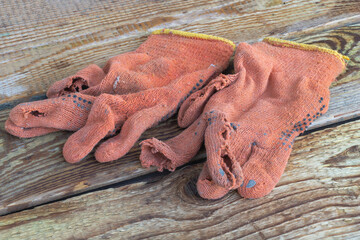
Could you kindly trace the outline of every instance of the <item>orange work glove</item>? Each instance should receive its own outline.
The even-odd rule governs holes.
[[[246,198],[258,198],[267,194],[274,188],[283,172],[291,152],[294,138],[304,131],[315,120],[327,111],[330,96],[329,91],[330,84],[345,68],[345,57],[334,51],[328,49],[271,38],[265,38],[263,42],[257,43],[250,46],[246,44],[240,44],[235,57],[244,58],[243,65],[234,65],[240,77],[228,86],[210,96],[211,94],[196,92],[182,106],[179,112],[179,121],[186,125],[202,111],[203,113],[192,125],[180,135],[163,143],[156,140],[146,140],[142,146],[141,162],[144,166],[155,165],[160,168],[167,167],[173,168],[188,161],[195,155],[198,148],[185,154],[179,155],[182,149],[190,149],[202,142],[201,137],[205,139],[207,161],[197,183],[198,192],[203,198],[214,199],[220,198],[230,190],[237,188],[240,195]],[[195,136],[197,140],[185,140]],[[264,74],[256,77],[256,72]]]
[[[164,86],[183,75],[200,69],[210,62],[214,64],[220,63],[220,67],[215,65],[214,69],[222,69],[228,60],[234,45],[231,41],[225,39],[207,35],[190,33],[173,30],[165,29],[154,32],[136,51],[119,55],[110,59],[102,70],[95,65],[91,65],[81,70],[72,76],[54,83],[49,89],[46,95],[52,99],[20,104],[10,112],[10,116],[5,125],[6,130],[13,135],[21,137],[33,137],[60,130],[75,131],[85,125],[94,97],[102,93],[119,94],[133,93],[152,88]],[[202,58],[210,57],[203,64]]]
[[[85,126],[71,136],[64,146],[63,153],[66,160],[71,163],[78,162],[90,152],[98,142],[108,134],[122,128],[120,134],[100,145],[95,154],[96,159],[101,162],[105,162],[115,160],[127,153],[145,130],[175,114],[181,103],[192,93],[199,89],[226,68],[235,46],[231,41],[216,37],[200,34],[196,34],[172,30],[162,30],[149,37],[149,41],[153,41],[155,46],[162,52],[162,62],[147,67],[153,74],[168,82],[161,87],[152,87],[146,90],[124,95],[118,95],[102,94],[95,100]]]

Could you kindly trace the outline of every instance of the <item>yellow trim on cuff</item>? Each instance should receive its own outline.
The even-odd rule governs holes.
[[[173,34],[189,38],[197,38],[207,40],[216,40],[221,41],[230,45],[235,49],[236,45],[230,40],[220,37],[210,35],[195,33],[188,32],[184,31],[169,29],[162,29],[160,30],[156,30],[152,32],[153,35],[166,34]]]
[[[293,42],[293,41],[284,40],[271,37],[267,37],[263,39],[263,41],[273,45],[295,48],[310,51],[316,51],[325,52],[331,54],[335,56],[342,61],[344,65],[346,64],[344,60],[349,60],[349,57],[345,56],[341,54],[336,51],[326,48],[313,45],[306,44]]]

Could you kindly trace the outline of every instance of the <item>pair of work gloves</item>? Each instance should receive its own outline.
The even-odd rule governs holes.
[[[198,179],[197,184],[197,189],[200,196],[207,199],[217,199],[222,197],[232,189],[236,189],[243,198],[258,198],[266,195],[273,189],[278,182],[284,170],[293,147],[294,139],[307,129],[309,125],[327,111],[330,97],[329,86],[344,69],[348,58],[332,50],[324,48],[272,38],[266,38],[262,41],[251,45],[241,42],[236,49],[234,64],[235,74],[229,75],[221,75],[212,80],[202,89],[192,94],[182,105],[178,114],[178,123],[180,127],[188,127],[181,134],[166,141],[160,141],[154,138],[143,141],[140,159],[144,167],[155,166],[160,170],[167,169],[172,171],[177,167],[190,161],[196,154],[205,141],[207,159]]]
[[[63,148],[63,155],[66,161],[72,163],[78,162],[90,153],[97,143],[105,137],[116,135],[99,145],[95,152],[96,161],[105,162],[116,160],[127,153],[145,130],[175,114],[183,101],[192,93],[200,89],[227,67],[236,45],[227,39],[203,34],[199,34],[167,29],[154,31],[140,47],[134,51],[116,56],[110,59],[102,69],[96,65],[91,65],[81,70],[74,75],[54,83],[47,91],[48,99],[39,101],[20,104],[11,110],[9,117],[5,124],[5,129],[13,135],[20,137],[33,137],[61,130],[77,131],[68,138]],[[121,129],[120,134],[116,132]]]
[[[329,100],[329,85],[345,67],[345,57],[334,51],[328,49],[271,38],[251,45],[244,43],[239,44],[235,56],[234,66],[236,73],[231,75],[220,74],[227,66],[235,46],[231,41],[221,38],[207,35],[164,29],[153,33],[136,51],[114,57],[102,69],[92,64],[73,76],[55,83],[47,92],[48,100],[20,104],[12,110],[6,124],[6,131],[20,137],[32,137],[60,130],[77,131],[67,141],[63,149],[65,160],[72,163],[79,161],[87,155],[102,138],[115,134],[121,128],[120,134],[107,140],[96,149],[95,156],[98,161],[103,162],[115,160],[126,154],[145,130],[175,114],[179,108],[178,119],[179,126],[187,128],[182,134],[163,142],[154,138],[143,141],[140,159],[143,167],[156,166],[160,172],[164,169],[172,170],[188,162],[195,156],[205,140],[207,159],[197,183],[197,188],[201,197],[209,199],[219,199],[232,189],[237,189],[241,196],[248,198],[257,198],[268,194],[275,186],[284,170],[292,148],[294,138],[304,131],[312,122],[327,111]]]

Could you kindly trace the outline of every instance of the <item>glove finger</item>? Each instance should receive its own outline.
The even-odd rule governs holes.
[[[216,182],[215,183],[212,179],[208,169],[207,163],[205,163],[197,181],[197,190],[199,194],[202,198],[209,199],[218,199],[222,197],[228,193],[230,189],[219,186]]]
[[[159,104],[153,107],[141,110],[132,115],[129,119],[126,120],[122,127],[120,134],[106,141],[99,146],[95,153],[96,161],[102,162],[106,162],[115,160],[120,158],[126,154],[133,146],[140,137],[142,133],[156,123],[158,123],[164,115],[165,110],[163,104]]]
[[[26,103],[23,103],[18,105],[10,111],[9,118],[16,126],[26,128],[36,128],[40,127],[51,128],[62,130],[76,131],[85,124],[88,114],[90,111],[94,97],[81,94],[69,94],[61,97],[48,99]]]
[[[173,171],[178,167],[187,163],[196,155],[202,145],[204,136],[205,129],[207,125],[205,121],[201,117],[192,124],[192,125],[177,136],[166,141],[161,141],[155,138],[148,139],[142,142],[141,143],[141,151],[140,160],[143,167],[157,166],[158,171],[162,171],[164,168]]]
[[[48,98],[52,98],[62,96],[62,95],[76,92],[80,92],[89,88],[90,87],[98,85],[105,76],[105,74],[101,68],[94,64],[92,64],[79,71],[74,75],[66,78],[62,80],[55,82],[48,90],[46,94]]]
[[[107,94],[103,94],[95,100],[85,125],[80,129],[69,137],[64,146],[63,151],[63,155],[66,161],[70,163],[78,162],[91,152],[95,145],[110,133],[114,133],[116,130],[115,125],[118,129],[124,121],[120,119],[123,114],[116,112],[123,107],[125,112],[126,112],[125,106],[127,105],[122,104],[123,100],[122,96],[115,96]]]
[[[206,114],[208,122],[208,126],[205,133],[205,142],[207,157],[207,162],[209,170],[213,180],[219,185],[226,188],[231,189],[238,188],[243,181],[243,175],[241,167],[234,154],[234,150],[231,146],[231,135],[234,130],[231,123],[227,122],[225,115],[218,111],[214,110]]]

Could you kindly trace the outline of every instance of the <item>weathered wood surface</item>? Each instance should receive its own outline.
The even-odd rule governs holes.
[[[97,163],[91,154],[79,164],[71,165],[65,162],[62,156],[61,149],[70,133],[57,133],[31,139],[19,139],[6,133],[3,126],[9,112],[9,108],[0,111],[0,171],[2,176],[0,180],[0,214],[4,214],[34,206],[67,196],[137,177],[155,171],[155,168],[147,169],[141,168],[138,158],[139,154],[138,144],[123,158],[115,162],[103,164]],[[360,25],[354,25],[320,33],[310,39],[305,35],[297,41],[311,43],[311,39],[318,45],[331,47],[347,54],[353,60],[349,63],[347,71],[342,74],[338,81],[331,90],[332,98],[329,112],[312,125],[313,129],[350,118],[356,117],[360,112],[360,94],[358,90],[360,86],[360,63],[358,59],[360,55],[359,46],[356,41],[360,36]],[[160,139],[165,139],[178,134],[181,130],[176,126],[176,122],[174,118],[146,132],[141,139],[145,139],[154,136]]]
[[[203,164],[196,164],[184,168],[164,177],[159,181],[151,183],[144,181],[116,188],[111,188],[90,193],[1,217],[0,235],[5,239],[142,239],[151,237],[151,239],[238,239],[242,237],[246,239],[322,239],[328,237],[332,239],[356,239],[360,237],[360,122],[359,120],[299,137],[295,144],[294,149],[284,174],[277,186],[267,197],[254,200],[244,200],[234,191],[222,199],[213,201],[202,200],[198,195],[195,186],[197,177]]]
[[[0,113],[0,171],[2,175],[0,179],[0,215],[23,209],[43,203],[129,179],[149,173],[155,170],[141,168],[138,160],[139,149],[136,145],[127,156],[113,163],[100,164],[95,161],[92,155],[79,164],[69,165],[62,158],[61,149],[70,133],[58,133],[32,139],[19,139],[4,132],[4,122],[8,115],[12,102],[1,105],[3,109]],[[359,87],[360,89],[360,51],[358,42],[360,37],[360,24],[356,24],[326,31],[319,31],[347,21],[340,20],[332,24],[326,24],[315,27],[311,30],[304,30],[304,35],[297,31],[294,36],[297,41],[316,44],[338,50],[351,58],[346,72],[342,74],[331,90],[332,96],[329,112],[312,125],[312,129],[356,117],[360,112],[359,104],[360,100]],[[70,48],[67,56],[74,57],[70,64],[55,70],[68,75],[74,69],[88,62],[85,58],[97,58],[102,62],[116,51],[127,51],[137,46],[148,32],[143,29],[130,34],[118,35],[111,40],[80,44],[76,47]],[[54,67],[39,68],[45,63],[63,61],[64,53],[48,55],[58,47],[66,43],[59,43],[55,46],[54,40],[50,37],[39,40],[36,36],[29,38],[26,44],[19,38],[14,37],[14,42],[19,44],[16,48],[9,42],[4,42],[0,47],[1,51],[10,51],[9,54],[1,55],[10,62],[2,63],[6,72],[22,64],[26,67],[19,67],[16,74],[26,70],[29,63],[24,60],[15,62],[11,51],[30,51],[30,45],[35,49],[46,46],[44,51],[36,51],[28,55],[30,60],[34,60],[31,69],[40,73],[53,74]],[[190,27],[186,24],[174,25],[181,29],[201,31],[208,28],[211,33],[227,37],[238,42],[244,40],[255,40],[259,37],[269,34],[286,32],[287,38],[291,38],[291,31],[303,28],[299,26],[272,32],[259,33],[249,21],[247,27],[254,29],[252,35],[242,35],[236,32],[241,30],[238,26],[245,27],[239,16],[244,16],[245,19],[259,15],[264,16],[286,12],[287,7],[269,7],[263,9],[249,3],[246,13],[234,12],[235,16],[229,25],[220,32],[220,24],[218,29],[195,26]],[[176,126],[176,122],[172,119],[148,131],[143,135],[143,139],[154,136],[161,139],[165,139],[175,135],[180,131]],[[34,86],[38,84],[43,87],[36,91],[30,90],[29,95],[43,91],[54,78],[42,78],[31,78],[27,77],[16,83],[20,86]],[[335,8],[330,0],[326,6],[309,1],[304,5],[318,9],[324,8],[338,14],[326,15],[326,20],[338,18],[340,11],[330,10]],[[352,0],[341,6],[350,11],[347,17],[356,12],[348,9],[351,5],[353,9],[358,7]],[[13,86],[16,81],[8,82],[5,77],[0,83],[3,90]],[[305,22],[303,26],[312,26],[316,23],[323,23],[321,19]],[[302,5],[288,2],[285,5],[295,9],[302,9]],[[278,22],[285,24],[284,16],[279,21],[268,27],[274,29],[279,27]],[[195,12],[204,11],[197,5],[190,11]],[[234,4],[226,10],[222,15],[240,5]],[[10,94],[6,100],[24,95]],[[72,41],[62,35],[58,40]],[[9,73],[10,79],[17,79],[13,73]],[[304,19],[307,13],[299,12],[304,15],[298,19]],[[223,9],[217,5],[211,6],[215,9]],[[73,52],[82,49],[78,55]],[[213,21],[223,21],[219,17]],[[87,31],[95,31],[90,27]],[[49,24],[48,30],[53,31]],[[357,17],[353,17],[349,19],[352,21]],[[95,48],[101,52],[93,51]],[[38,41],[44,41],[40,45]],[[11,28],[10,24],[6,29]]]
[[[326,28],[359,22],[360,14],[360,5],[358,0],[326,0],[290,1],[286,0],[228,1],[217,0],[163,1],[97,1],[93,0],[71,1],[64,2],[55,0],[47,1],[40,0],[15,2],[4,0],[0,0],[0,103],[20,98],[44,93],[50,84],[72,74],[91,63],[102,65],[111,56],[136,49],[151,31],[165,27],[211,34],[225,37],[237,41],[251,41],[270,35],[296,34],[300,31],[322,25]]]

